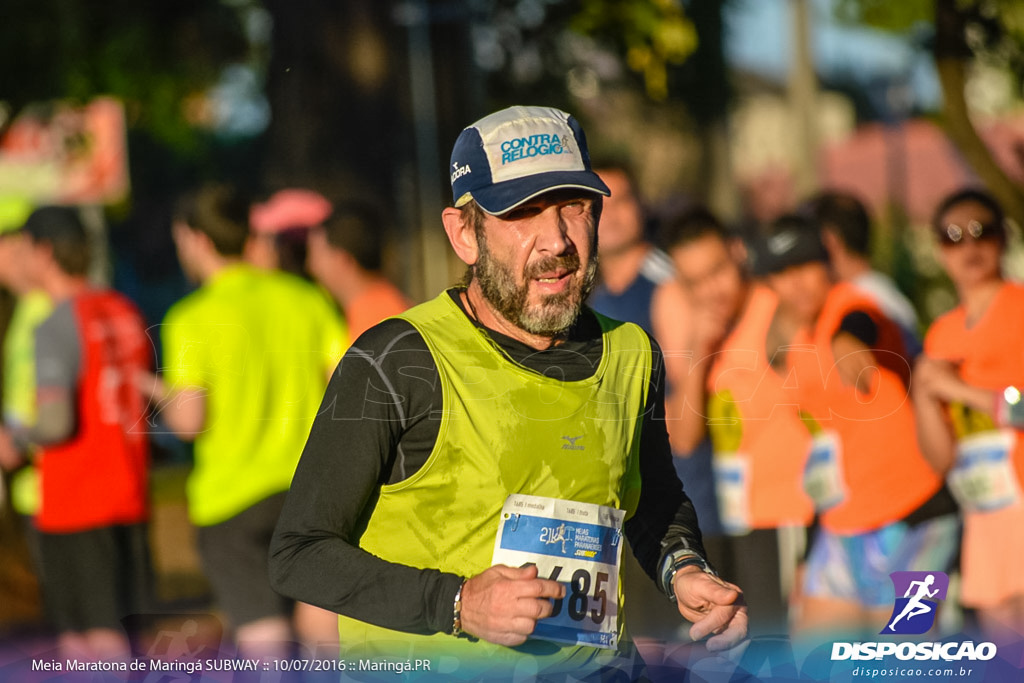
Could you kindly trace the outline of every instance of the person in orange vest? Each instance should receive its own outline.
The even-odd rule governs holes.
[[[771,368],[766,348],[768,330],[778,303],[775,294],[765,285],[751,281],[744,269],[745,249],[708,210],[695,207],[667,225],[664,236],[667,249],[674,262],[679,280],[690,302],[693,332],[690,347],[691,368],[680,393],[685,403],[679,416],[681,428],[698,438],[710,432],[720,518],[731,539],[733,580],[742,585],[750,612],[752,633],[785,633],[788,626],[786,599],[792,587],[800,547],[805,544],[805,528],[812,520],[814,507],[799,482],[810,439],[780,376]]]
[[[819,514],[819,527],[808,556],[795,632],[802,635],[843,630],[877,633],[888,618],[896,597],[889,573],[896,571],[945,571],[956,550],[960,527],[954,502],[917,447],[913,407],[908,399],[909,365],[899,327],[881,313],[872,300],[849,283],[833,283],[818,227],[805,217],[795,214],[779,217],[757,248],[756,263],[780,301],[776,317],[787,317],[799,327],[774,358],[794,387],[802,416],[813,437],[802,481]]]
[[[1024,417],[1020,392],[1024,385],[1024,355],[1018,342],[1024,335],[1024,286],[1004,280],[1000,262],[1006,246],[1005,218],[1000,204],[985,191],[966,189],[950,195],[937,208],[933,222],[939,259],[956,288],[960,304],[933,322],[926,335],[924,354],[915,367],[914,399],[921,449],[938,472],[945,476],[965,515],[961,561],[963,605],[973,608],[986,638],[1014,643],[1024,631],[1024,575],[1017,560],[1024,543],[1024,505],[1020,496],[1024,477]]]
[[[131,653],[121,620],[149,608],[151,572],[147,538],[149,449],[146,417],[147,401],[135,386],[135,375],[152,367],[151,346],[142,317],[132,303],[116,292],[91,286],[86,279],[90,253],[88,236],[74,208],[45,206],[31,213],[22,230],[30,241],[25,260],[31,279],[50,296],[56,308],[35,330],[36,368],[36,419],[34,425],[11,436],[22,453],[34,444],[39,472],[39,505],[34,518],[39,544],[42,592],[50,621],[58,630],[62,656],[96,660],[125,658]]]
[[[911,356],[916,356],[921,350],[919,323],[913,304],[901,291],[890,276],[873,268],[871,261],[872,244],[871,233],[871,217],[865,204],[852,194],[837,190],[823,190],[812,196],[804,205],[821,230],[822,242],[828,254],[830,265],[836,280],[851,283],[871,298],[886,316],[898,325],[903,333],[906,347]]]
[[[666,410],[671,411],[679,391],[677,378],[686,375],[689,363],[680,355],[688,343],[690,330],[685,298],[675,280],[673,264],[667,254],[652,243],[649,227],[653,223],[642,197],[643,186],[628,159],[610,155],[593,161],[595,171],[612,193],[603,202],[597,242],[599,263],[598,279],[587,303],[597,312],[616,319],[634,323],[651,333],[662,347],[666,376]],[[731,576],[729,541],[719,523],[711,464],[711,444],[702,434],[691,440],[677,433],[678,420],[669,419],[666,423],[672,448],[672,463],[678,477],[686,483],[687,493],[701,522],[702,538],[708,559],[723,575]],[[673,607],[664,603],[633,557],[627,556],[624,577],[630,599],[625,606],[634,634],[639,640],[658,641],[674,638],[678,628],[678,618]]]
[[[383,243],[383,221],[376,211],[367,204],[347,203],[336,207],[331,216],[309,231],[307,264],[309,271],[343,309],[351,340],[355,340],[365,331],[382,320],[402,312],[413,305],[399,289],[381,274]]]

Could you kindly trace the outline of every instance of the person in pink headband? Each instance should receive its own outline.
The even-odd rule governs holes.
[[[307,247],[306,243],[309,230],[322,224],[333,212],[332,204],[320,194],[311,190],[299,188],[288,188],[276,192],[266,202],[253,204],[250,213],[250,236],[245,251],[245,259],[257,267],[268,269],[278,269],[308,278],[309,274],[305,267]]]

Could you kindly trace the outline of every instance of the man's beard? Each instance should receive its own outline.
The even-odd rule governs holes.
[[[596,256],[589,261],[582,282],[576,279],[580,266],[580,260],[577,253],[560,256],[549,256],[529,266],[526,273],[526,282],[521,286],[517,285],[511,269],[492,256],[482,235],[478,235],[479,255],[474,271],[484,297],[499,314],[513,324],[531,334],[548,337],[558,336],[566,332],[575,322],[582,310],[583,304],[592,290],[596,279],[597,269]],[[538,305],[531,307],[528,302],[530,281],[542,274],[553,272],[560,269],[571,271],[569,284],[563,292],[544,296]]]

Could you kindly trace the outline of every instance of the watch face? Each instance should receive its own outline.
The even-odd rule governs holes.
[[[673,587],[673,581],[677,572],[683,568],[689,566],[698,566],[705,572],[717,576],[717,573],[709,566],[704,558],[692,551],[678,551],[668,557],[666,561],[667,567],[663,577],[663,586],[667,595],[675,602],[675,597]]]

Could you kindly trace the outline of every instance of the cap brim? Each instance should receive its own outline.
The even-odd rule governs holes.
[[[819,249],[812,245],[805,245],[801,244],[781,254],[773,253],[765,247],[757,250],[754,271],[755,275],[774,275],[790,268],[812,263],[828,264],[828,258],[827,254],[823,249]]]
[[[610,197],[610,191],[603,181],[594,172],[578,170],[579,171],[556,171],[537,174],[517,179],[500,182],[472,192],[472,197],[486,213],[494,215],[503,214],[540,195],[554,190],[567,189],[578,189]]]

